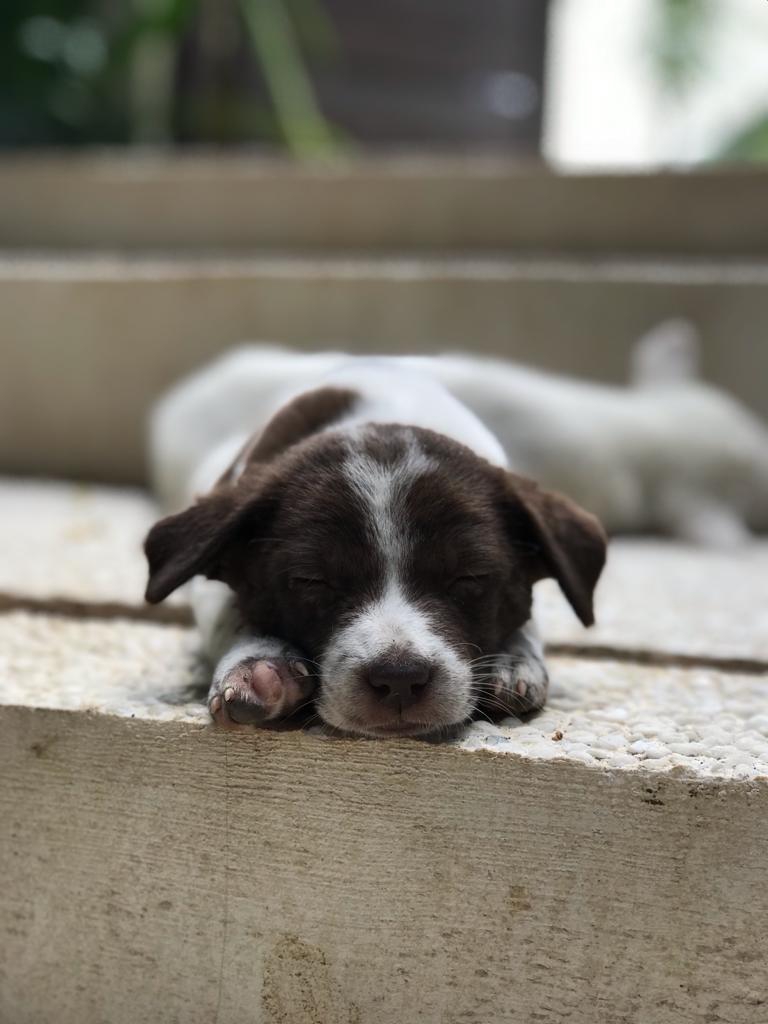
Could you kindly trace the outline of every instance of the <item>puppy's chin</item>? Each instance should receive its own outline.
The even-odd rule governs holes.
[[[431,716],[426,712],[423,719],[417,718],[414,710],[414,717],[410,719],[401,717],[381,718],[364,717],[349,713],[330,702],[321,700],[318,704],[317,709],[320,718],[335,731],[348,735],[381,739],[386,738],[409,737],[424,739],[448,739],[457,734],[472,715],[472,708],[468,706],[461,711],[455,710],[452,716]]]
[[[402,737],[415,738],[426,741],[449,740],[459,735],[470,718],[468,717],[458,722],[437,725],[433,723],[400,723],[390,727],[361,726],[355,734],[372,738],[381,739]]]

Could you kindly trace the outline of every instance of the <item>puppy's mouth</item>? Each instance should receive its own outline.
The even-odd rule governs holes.
[[[397,721],[391,723],[379,724],[364,722],[349,722],[349,730],[361,735],[366,735],[379,738],[405,736],[412,736],[430,733],[439,730],[439,726],[418,722]]]
[[[468,719],[464,718],[460,721],[445,722],[439,721],[396,719],[390,721],[380,722],[345,716],[341,719],[327,723],[342,732],[354,735],[375,738],[419,737],[425,738],[440,737],[448,738],[460,730]]]

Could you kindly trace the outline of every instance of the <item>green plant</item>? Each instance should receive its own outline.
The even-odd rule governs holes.
[[[334,32],[318,0],[136,0],[130,5],[112,5],[103,0],[3,0],[0,11],[0,144],[65,144],[130,142],[136,137],[138,113],[132,95],[132,78],[148,52],[165,53],[168,72],[149,83],[156,93],[148,99],[170,119],[174,96],[161,95],[176,88],[173,70],[185,42],[207,8],[232,19],[238,44],[245,40],[265,88],[268,110],[246,81],[225,94],[190,104],[191,121],[186,130],[192,140],[208,141],[209,133],[234,141],[280,141],[296,156],[311,156],[336,150],[342,142],[320,111],[308,69],[308,56],[334,53]],[[174,128],[169,123],[164,134],[173,138]],[[207,119],[200,113],[206,109],[214,113]]]
[[[714,159],[723,162],[768,162],[768,112],[762,112],[740,128],[720,149],[715,155]]]
[[[301,47],[292,18],[283,0],[239,0],[255,51],[288,147],[296,156],[311,156],[327,154],[337,148],[337,142],[317,103],[309,74],[301,56]],[[319,12],[316,8],[312,13],[316,21]]]
[[[651,56],[658,80],[664,89],[671,93],[681,94],[693,85],[706,68],[713,9],[711,0],[656,0],[650,46]]]
[[[658,81],[669,96],[679,98],[695,87],[698,80],[707,72],[710,49],[713,45],[713,23],[717,8],[713,0],[656,0],[654,24],[651,43],[651,54]],[[725,162],[768,161],[768,111],[762,110],[748,118],[712,155],[712,160]]]

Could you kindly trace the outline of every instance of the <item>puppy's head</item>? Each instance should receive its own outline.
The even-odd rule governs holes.
[[[226,582],[236,593],[242,614],[254,632],[287,640],[320,666],[319,715],[341,730],[376,736],[432,733],[467,720],[474,708],[477,691],[473,662],[498,652],[530,615],[533,582],[547,576],[555,577],[582,622],[592,623],[592,594],[605,559],[605,537],[597,521],[567,499],[490,464],[456,442],[421,428],[370,424],[351,434],[323,433],[295,445],[268,463],[249,463],[236,482],[226,482],[186,511],[159,522],[145,544],[150,568],[147,600],[158,602],[196,573]]]

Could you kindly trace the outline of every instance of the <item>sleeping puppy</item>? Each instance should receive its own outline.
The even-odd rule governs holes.
[[[510,471],[503,447],[477,417],[420,364],[396,359],[333,359],[298,355],[286,394],[248,393],[247,376],[234,375],[228,388],[217,366],[185,384],[165,403],[156,422],[155,460],[167,494],[183,504],[187,489],[200,495],[190,506],[154,525],[145,544],[150,573],[146,600],[156,603],[196,576],[191,598],[213,670],[208,706],[216,722],[232,727],[274,722],[313,702],[322,721],[340,731],[376,737],[444,734],[478,714],[497,717],[541,708],[547,693],[547,672],[531,616],[532,586],[543,577],[554,577],[583,624],[593,622],[592,595],[605,561],[606,537],[596,518],[565,497]],[[269,380],[274,351],[251,349],[252,370]]]
[[[459,356],[364,359],[337,353],[307,354],[262,345],[240,348],[183,382],[160,402],[152,418],[151,456],[157,493],[170,511],[192,506],[158,524],[148,536],[149,601],[159,601],[195,575],[191,599],[214,672],[209,704],[216,719],[228,723],[274,721],[312,700],[324,721],[343,730],[374,735],[439,732],[476,714],[518,714],[541,706],[548,683],[540,645],[529,617],[533,582],[553,575],[584,624],[592,622],[592,592],[603,565],[605,540],[592,511],[610,532],[662,532],[709,545],[733,545],[768,527],[768,430],[732,398],[696,379],[696,342],[690,324],[664,323],[636,346],[632,387],[610,387],[548,375],[503,361]]]

